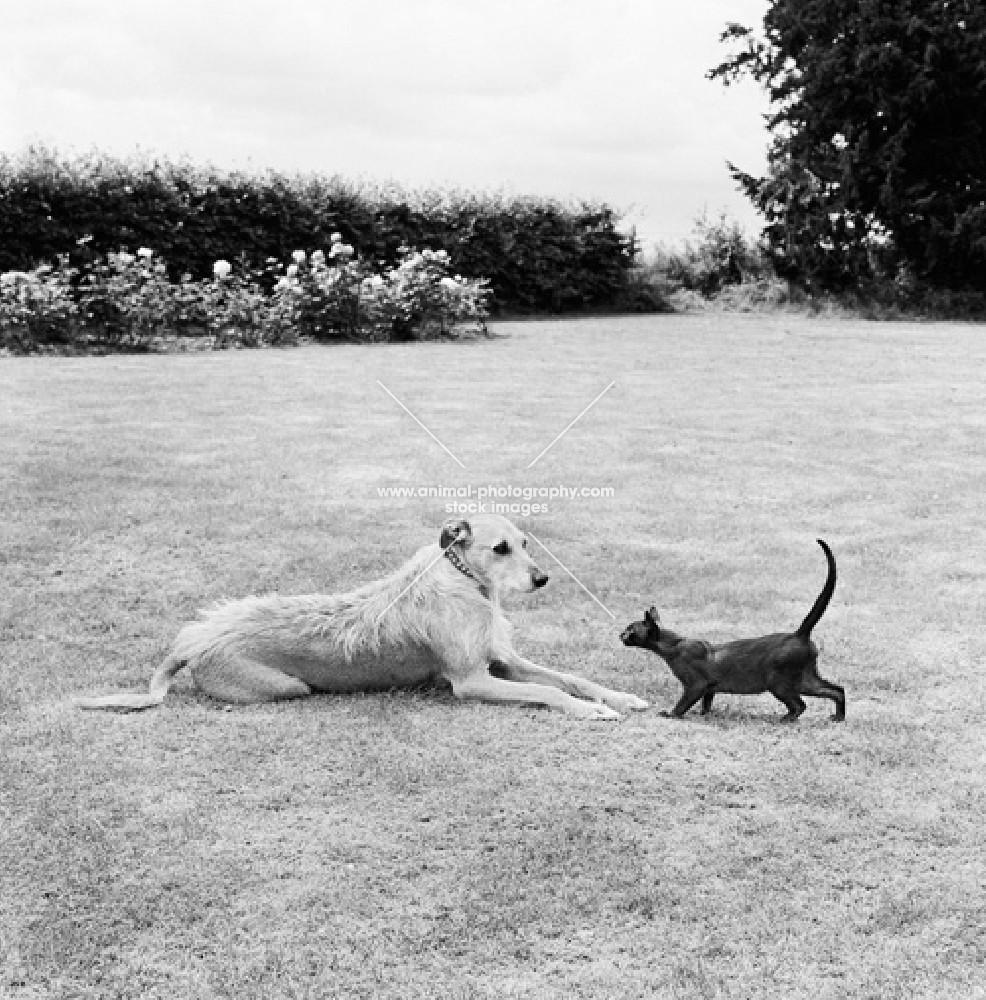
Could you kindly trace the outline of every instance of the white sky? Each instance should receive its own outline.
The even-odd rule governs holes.
[[[643,239],[674,242],[688,235],[698,212],[726,210],[754,234],[760,221],[729,178],[726,159],[754,173],[763,169],[768,138],[762,119],[767,99],[751,82],[727,88],[704,77],[728,53],[717,37],[728,21],[759,25],[767,0],[348,0],[0,0],[0,152],[15,153],[30,141],[44,141],[67,153],[98,149],[124,155],[139,149],[233,168],[302,170],[418,186],[444,186],[602,200],[627,212]]]

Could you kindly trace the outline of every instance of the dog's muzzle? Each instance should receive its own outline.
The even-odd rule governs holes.
[[[539,589],[545,586],[548,582],[550,578],[548,575],[539,571],[532,575],[532,582],[534,589]]]

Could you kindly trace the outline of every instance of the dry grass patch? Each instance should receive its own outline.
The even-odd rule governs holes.
[[[982,708],[986,347],[983,328],[706,315],[503,325],[488,343],[331,348],[189,357],[7,359],[0,366],[0,467],[4,468],[2,539],[0,998],[403,997],[931,998],[984,996]],[[295,593],[345,589],[386,572],[435,535],[445,515],[441,501],[379,498],[380,485],[613,485],[615,499],[555,503],[545,517],[521,519],[613,611],[615,623],[544,555],[551,585],[510,605],[522,652],[671,707],[678,685],[657,657],[620,646],[619,631],[653,602],[674,629],[715,641],[797,626],[819,590],[826,570],[813,539],[826,537],[839,560],[840,586],[817,631],[821,673],[848,689],[848,723],[832,726],[827,706],[813,701],[799,726],[781,727],[773,698],[720,697],[711,716],[675,722],[648,711],[615,725],[585,725],[546,711],[457,703],[442,689],[228,709],[197,695],[184,675],[161,709],[134,717],[76,713],[72,695],[144,685],[182,623],[209,600],[275,589]],[[523,468],[612,379],[618,384],[526,475]],[[464,472],[380,390],[379,378],[468,466]]]

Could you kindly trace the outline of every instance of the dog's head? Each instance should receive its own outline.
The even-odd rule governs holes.
[[[635,646],[655,649],[661,640],[662,633],[659,616],[656,607],[653,606],[645,612],[644,620],[632,622],[621,634],[621,641],[627,646]]]
[[[510,590],[528,592],[544,587],[549,578],[527,552],[528,541],[524,533],[506,518],[495,515],[478,515],[468,520],[451,520],[444,524],[439,543],[444,550],[454,546],[456,554],[483,583],[495,591]]]

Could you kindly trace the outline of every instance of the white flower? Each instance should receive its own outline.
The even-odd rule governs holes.
[[[385,284],[384,278],[380,275],[373,275],[370,280],[372,286],[376,288],[381,287]]]
[[[447,276],[440,279],[439,284],[443,287],[452,290],[458,290],[458,282],[452,278]]]
[[[134,262],[136,258],[133,255],[126,252],[120,252],[117,256],[119,262],[125,265],[128,265]]]
[[[153,252],[150,248],[144,247],[138,248],[137,254],[139,257],[147,259],[153,256]]]
[[[284,290],[291,287],[291,283],[288,278],[282,276],[277,282],[275,288],[278,290]]]
[[[311,256],[311,260],[312,264],[317,266],[325,263],[325,253],[320,249],[313,252]]]
[[[354,252],[354,248],[350,245],[345,243],[335,242],[331,247],[329,256],[333,258],[342,255],[352,255]]]
[[[296,278],[299,271],[299,267],[295,264],[291,264],[286,270],[286,275],[288,279],[292,279]]]
[[[293,252],[292,257],[296,264],[300,265],[306,263],[307,257],[305,251],[301,250],[297,250]]]
[[[214,263],[213,270],[214,276],[220,280],[226,277],[231,273],[232,267],[228,261],[224,260],[218,260]]]
[[[333,232],[330,237],[330,239],[333,244],[342,242],[343,238],[342,234],[339,232]]]

